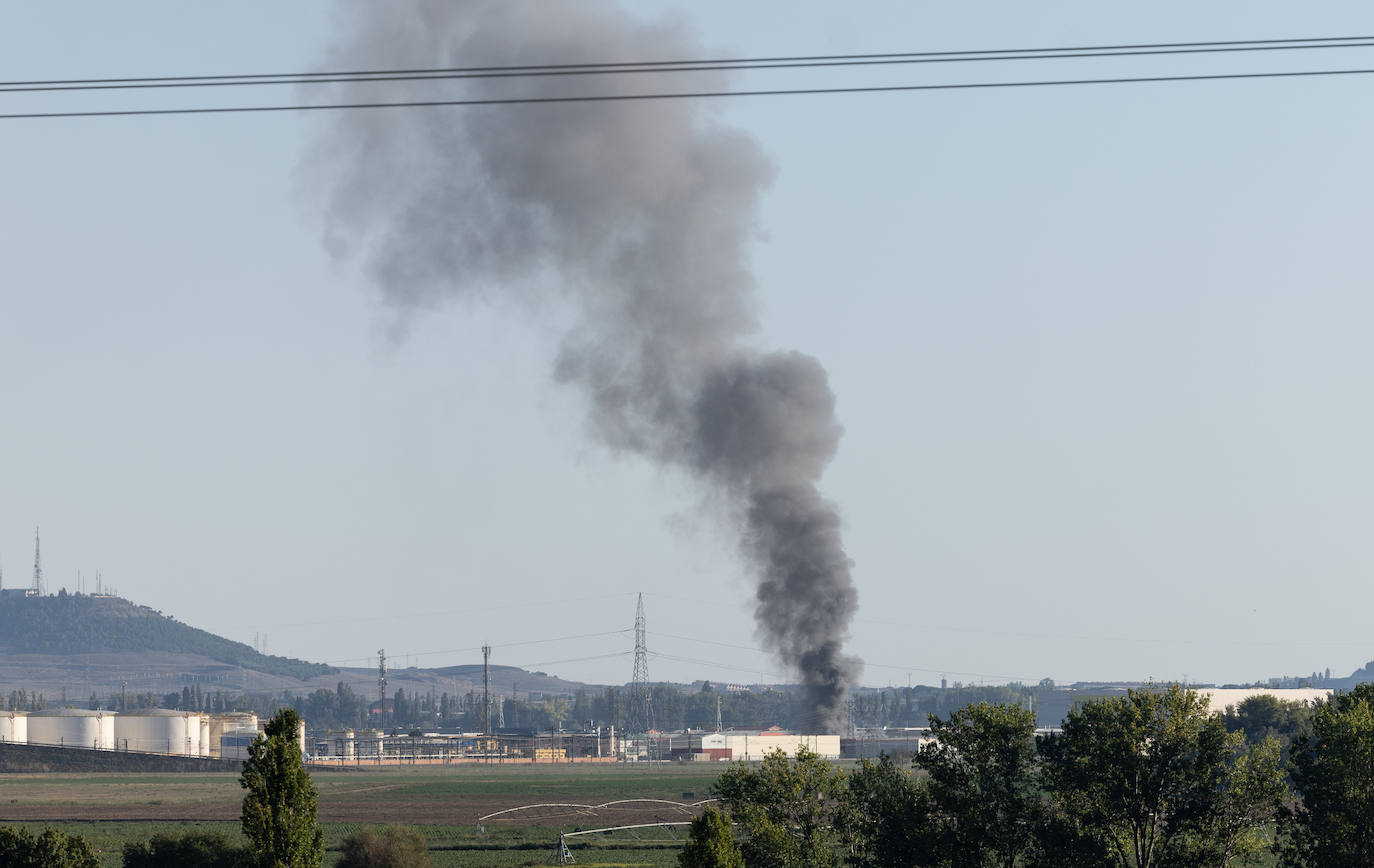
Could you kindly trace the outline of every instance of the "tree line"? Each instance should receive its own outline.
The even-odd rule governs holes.
[[[779,727],[800,731],[806,724],[808,709],[801,695],[792,688],[727,689],[708,681],[688,689],[662,682],[650,686],[651,727],[659,730],[714,729],[718,710],[725,726],[740,729]],[[1048,688],[961,685],[949,688],[917,686],[861,693],[854,697],[855,723],[861,726],[892,726],[921,725],[929,714],[944,714],[970,703],[1025,704],[1067,708],[1068,694]],[[631,726],[630,690],[623,685],[600,688],[581,688],[562,694],[518,698],[492,696],[491,726],[512,730],[540,731],[613,726],[623,732]],[[474,690],[458,694],[397,690],[391,695],[386,729],[454,729],[480,732],[485,721],[481,691]],[[334,729],[380,726],[380,716],[369,711],[376,701],[375,694],[363,696],[341,681],[334,690],[321,688],[304,695],[248,694],[259,709],[288,705],[297,709],[312,727]]]
[[[1226,868],[1271,852],[1283,868],[1367,868],[1374,865],[1374,684],[1364,684],[1309,708],[1262,698],[1221,714],[1211,712],[1200,693],[1178,685],[1142,687],[1122,696],[1093,698],[1068,711],[1060,730],[1037,738],[1033,713],[1019,706],[978,703],[930,719],[932,739],[921,746],[908,769],[887,756],[847,772],[803,749],[792,760],[776,752],[755,768],[739,763],[722,774],[714,788],[719,804],[694,821],[679,862],[685,868]]]

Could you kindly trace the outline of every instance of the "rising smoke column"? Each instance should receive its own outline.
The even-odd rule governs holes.
[[[858,602],[835,508],[816,487],[841,435],[825,371],[814,358],[795,352],[758,353],[744,342],[755,327],[747,247],[756,234],[758,199],[774,172],[752,137],[714,122],[705,103],[686,100],[360,111],[340,114],[307,162],[306,171],[328,186],[327,244],[337,252],[358,255],[388,302],[401,310],[432,308],[457,299],[557,294],[571,301],[579,319],[563,341],[555,376],[587,393],[593,434],[611,447],[685,469],[704,483],[741,533],[741,549],[758,577],[756,619],[762,641],[800,677],[817,727],[842,726],[845,693],[861,664],[841,651]],[[701,57],[704,53],[680,25],[641,22],[614,5],[507,0],[411,0],[353,6],[348,35],[328,63],[334,69],[387,69],[624,62]],[[683,85],[682,79],[604,75],[427,83],[421,92],[396,83],[346,85],[341,97],[362,101],[432,98],[440,87],[448,98],[626,93]],[[723,72],[700,72],[683,89],[717,89],[725,84]]]

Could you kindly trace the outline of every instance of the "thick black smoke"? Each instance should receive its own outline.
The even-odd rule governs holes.
[[[711,487],[742,531],[742,550],[759,574],[757,621],[763,641],[800,676],[819,727],[841,726],[845,694],[860,665],[841,651],[857,601],[835,509],[816,488],[841,436],[825,371],[815,359],[798,353],[758,354],[743,342],[754,327],[747,247],[755,236],[758,199],[774,172],[752,137],[715,123],[699,101],[659,101],[352,112],[338,117],[306,168],[329,185],[329,245],[340,252],[358,253],[388,300],[401,309],[432,307],[456,298],[559,293],[571,300],[580,320],[566,338],[555,375],[587,391],[595,434],[611,446],[687,469]],[[642,23],[614,5],[510,0],[412,0],[357,6],[330,68],[376,69],[600,63],[700,57],[703,52],[679,25]],[[603,75],[426,83],[422,92],[397,84],[354,84],[344,96],[365,101],[430,97],[441,87],[451,97],[533,96],[663,89],[665,82],[645,76]],[[695,73],[689,89],[719,88],[722,73]]]

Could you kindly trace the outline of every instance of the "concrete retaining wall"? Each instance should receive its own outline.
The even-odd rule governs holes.
[[[0,773],[95,772],[238,772],[242,770],[242,761],[84,749],[74,749],[52,746],[0,743]]]

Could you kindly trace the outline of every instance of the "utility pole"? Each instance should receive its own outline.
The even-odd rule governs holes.
[[[378,671],[378,681],[381,721],[381,730],[385,733],[386,723],[386,699],[387,671],[386,658],[384,648],[378,651],[379,658]]]

